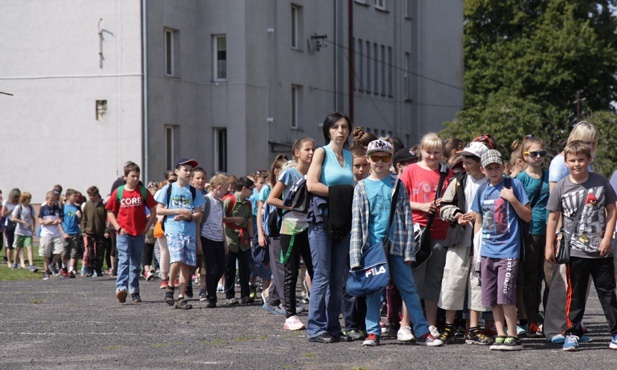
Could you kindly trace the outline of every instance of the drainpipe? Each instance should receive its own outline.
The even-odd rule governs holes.
[[[143,165],[142,170],[143,177],[142,180],[145,184],[148,180],[149,161],[148,134],[148,93],[147,44],[147,0],[142,0],[141,12],[142,38],[142,95],[142,155],[142,161]]]
[[[355,74],[354,65],[354,43],[353,36],[354,38],[353,29],[353,12],[354,0],[348,0],[348,14],[349,12],[348,21],[348,33],[349,55],[348,59],[349,63],[349,110],[348,114],[352,122],[354,121],[354,78]]]

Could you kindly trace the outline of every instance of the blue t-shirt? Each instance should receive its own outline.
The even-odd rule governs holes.
[[[257,202],[259,197],[260,191],[259,191],[255,188],[254,187],[252,195],[249,198],[250,203],[251,201],[252,210],[252,214],[254,218],[257,216],[258,206]]]
[[[193,211],[198,207],[202,207],[205,203],[205,200],[201,192],[196,190],[195,199],[193,200],[189,186],[183,187],[178,186],[176,183],[172,183],[171,199],[168,205],[167,194],[167,189],[169,185],[164,186],[159,192],[155,200],[170,209],[189,209]],[[174,220],[174,215],[168,215],[165,219],[165,234],[178,234],[196,237],[197,226],[195,221],[185,221],[187,220],[177,221]]]
[[[391,208],[391,199],[393,186],[392,177],[388,176],[384,179],[379,181],[366,178],[364,182],[370,210],[370,217],[368,227],[369,237],[369,241],[371,245],[383,240],[388,225]],[[391,227],[389,238],[391,239],[393,231]]]
[[[501,198],[500,193],[504,185],[503,179],[500,183],[495,186],[488,184],[482,193],[477,192],[472,207],[473,211],[483,215],[481,256],[492,258],[520,258],[520,237],[518,217],[513,207],[505,199]],[[514,194],[521,204],[525,205],[529,203],[526,193],[520,181],[512,179],[512,186]]]
[[[343,149],[344,165],[342,168],[337,158],[330,145],[324,146],[326,156],[325,156],[319,181],[327,186],[338,185],[354,185],[354,178],[352,169],[353,159],[351,152],[347,150]]]
[[[532,178],[526,171],[519,173],[516,177],[517,180],[521,181],[530,202],[532,209],[532,219],[530,223],[530,235],[541,236],[546,235],[546,226],[548,214],[546,207],[549,196],[549,186],[547,170],[543,170],[543,176],[539,179]]]
[[[81,210],[75,205],[64,204],[63,212],[64,216],[62,226],[66,234],[73,235],[80,233],[79,225],[79,221],[77,213]]]
[[[259,193],[259,195],[257,199],[258,201],[262,201],[264,203],[266,202],[268,198],[272,188],[271,188],[270,184],[265,184],[261,189]]]

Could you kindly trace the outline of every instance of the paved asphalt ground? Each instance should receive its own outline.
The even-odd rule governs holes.
[[[204,304],[195,299],[192,310],[184,311],[171,308],[162,302],[163,292],[158,287],[159,280],[151,282],[141,281],[143,304],[118,304],[114,294],[114,279],[107,276],[98,278],[4,281],[0,281],[0,369],[26,368],[53,368],[74,369],[97,368],[121,368],[292,369],[299,368],[322,369],[395,369],[420,368],[455,369],[540,368],[617,369],[617,351],[608,349],[609,338],[606,323],[594,291],[590,296],[585,322],[590,329],[594,343],[582,344],[578,353],[564,353],[559,346],[545,343],[543,339],[524,339],[524,350],[517,352],[492,352],[486,347],[464,345],[461,340],[441,348],[427,348],[412,344],[401,344],[393,340],[383,340],[381,346],[368,348],[358,342],[329,344],[308,343],[305,332],[287,332],[282,329],[284,318],[266,313],[258,304],[207,309]],[[306,323],[306,312],[300,318]]]

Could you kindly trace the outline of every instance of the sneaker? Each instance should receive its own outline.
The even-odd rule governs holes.
[[[434,338],[438,338],[440,337],[440,333],[437,328],[437,327],[432,325],[430,326],[429,327],[429,331]]]
[[[193,289],[192,285],[187,285],[185,291],[185,297],[190,299],[194,297]]]
[[[199,300],[203,302],[206,301],[207,301],[207,293],[208,292],[201,290],[199,294]]]
[[[350,338],[351,338],[352,341],[363,340],[365,339],[365,335],[360,331],[355,329],[351,329],[353,330],[346,331],[345,335]]]
[[[414,340],[415,339],[411,331],[411,327],[409,326],[401,326],[396,335],[397,340],[403,342],[409,342]]]
[[[517,325],[517,335],[522,335],[527,333],[528,328],[528,324],[524,324],[526,325]]]
[[[560,334],[558,334],[547,340],[554,344],[557,344],[564,343],[565,339],[564,335]]]
[[[518,351],[523,349],[523,345],[518,337],[514,337],[508,336],[504,341],[504,342],[501,346],[501,350],[508,351]]]
[[[206,307],[209,308],[216,308],[217,305],[215,300],[213,299],[209,299],[208,298]]]
[[[269,313],[276,314],[277,311],[280,312],[280,307],[271,305],[266,302],[262,305],[262,309]]]
[[[579,345],[578,343],[579,337],[574,335],[566,335],[565,338],[563,346],[563,351],[578,351]]]
[[[237,298],[230,298],[232,299],[227,299],[226,302],[227,305],[235,305],[239,304],[239,302]]]
[[[15,269],[19,268],[18,267],[18,265],[15,261],[15,264],[14,262],[12,268]]]
[[[382,336],[387,330],[386,324],[382,321],[380,319],[379,323],[381,330]]]
[[[494,340],[490,337],[487,336],[481,331],[477,328],[470,328],[469,332],[465,338],[465,343],[469,345],[490,345],[494,343]]]
[[[254,303],[254,299],[249,296],[250,297],[244,297],[241,299],[241,303],[244,304],[250,304]]]
[[[386,337],[392,338],[396,338],[399,330],[400,330],[400,323],[394,323],[392,324],[388,324],[387,323],[385,332],[382,334]]]
[[[439,338],[444,344],[448,344],[449,343],[453,340],[455,335],[455,331],[454,326],[450,325],[446,325],[440,335]]]
[[[140,297],[139,293],[135,293],[131,294],[132,301],[135,303],[141,303],[142,301]]]
[[[490,347],[490,350],[501,350],[503,345],[506,338],[505,336],[496,336],[494,340],[494,345],[493,343]]]
[[[429,332],[420,337],[416,339],[416,344],[432,347],[439,346],[443,345],[443,342],[439,339],[436,338]]]
[[[528,338],[540,338],[544,337],[541,330],[537,324],[538,323],[530,323],[526,334]]]
[[[363,341],[363,346],[378,346],[380,343],[380,337],[375,334],[368,334],[367,338]]]
[[[309,299],[309,295],[305,292],[304,291],[301,295],[301,302],[304,304],[309,304],[310,300]]]
[[[126,302],[127,292],[124,290],[119,290],[116,295],[117,299],[118,299],[119,303],[124,303]]]
[[[38,268],[33,265],[32,266],[31,264],[29,268],[30,272],[34,273],[38,272]]]
[[[301,330],[305,329],[305,325],[300,321],[298,317],[294,315],[286,319],[285,323],[284,324],[284,330],[291,330],[289,331]]]
[[[217,290],[216,288],[217,293],[223,293],[224,291],[224,285],[220,284],[217,285]]]
[[[49,270],[45,271],[45,272],[43,280],[49,280],[50,278],[51,272]]]
[[[249,289],[250,287],[250,290],[249,297],[254,299],[256,296],[257,291],[257,287],[256,284],[250,284]]]
[[[74,271],[70,271],[68,274],[69,279],[70,278],[74,278],[76,277]]]
[[[160,289],[166,289],[168,285],[168,281],[167,280],[163,280],[160,285]]]
[[[609,348],[612,349],[617,350],[617,333],[611,335],[611,342],[609,344]]]
[[[300,304],[297,304],[296,307],[296,314],[302,313],[304,311],[304,307]]]
[[[68,273],[67,268],[62,268],[60,271],[60,273],[62,276],[63,277],[68,277]]]
[[[51,266],[50,264],[50,268],[53,275],[57,277],[57,276],[61,275],[60,274],[57,268],[53,263]]]
[[[146,281],[151,281],[154,277],[154,273],[150,271],[146,271],[145,274]]]

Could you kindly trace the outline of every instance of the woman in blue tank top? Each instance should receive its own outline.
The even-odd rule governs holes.
[[[309,240],[314,272],[310,297],[307,327],[309,342],[330,343],[341,341],[348,341],[348,337],[343,335],[339,321],[344,280],[347,271],[346,262],[349,251],[349,233],[338,239],[333,239],[327,231],[328,211],[325,211],[320,222],[309,220]],[[351,152],[344,149],[352,127],[350,119],[342,113],[334,112],[325,119],[323,125],[324,138],[327,145],[315,150],[312,162],[307,174],[307,190],[314,195],[326,198],[330,196],[330,186],[337,185],[348,185],[353,186],[354,180],[352,169],[353,160]]]

